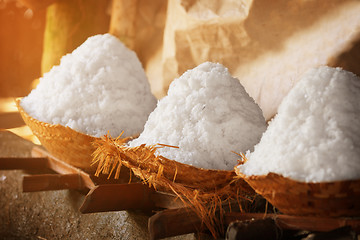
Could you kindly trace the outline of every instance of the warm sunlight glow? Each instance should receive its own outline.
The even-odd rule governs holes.
[[[0,113],[4,113],[17,112],[17,106],[16,108],[15,98],[1,98],[0,105]]]
[[[29,127],[25,125],[20,116],[18,117],[14,117],[14,116],[18,111],[17,106],[16,108],[15,98],[0,98],[0,129],[4,129],[14,133],[15,134],[21,137],[34,143],[39,145],[41,144],[37,137],[33,135],[33,134]]]
[[[39,83],[40,81],[40,79],[38,78],[34,80],[33,80],[31,84],[32,89],[35,89]]]
[[[20,127],[8,129],[6,130],[13,132],[15,134],[20,136],[21,137],[34,143],[34,144],[41,145],[41,144],[37,137],[33,135],[33,134],[29,127],[25,125]]]

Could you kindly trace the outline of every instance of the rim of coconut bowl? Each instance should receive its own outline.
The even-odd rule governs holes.
[[[53,156],[75,167],[77,167],[87,172],[95,172],[97,166],[91,165],[92,155],[95,150],[93,143],[99,138],[88,135],[77,131],[69,127],[58,124],[52,124],[40,121],[31,116],[22,108],[20,103],[22,98],[16,98],[15,101],[19,112],[26,125],[30,128],[33,133],[39,140],[43,147]],[[124,138],[123,141],[127,141],[131,139],[131,137],[127,138]]]
[[[299,181],[271,172],[266,175],[255,175],[249,176],[242,173],[238,168],[239,164],[235,169],[236,174],[247,182],[257,193],[263,197],[281,212],[290,215],[307,216],[330,217],[360,217],[360,179],[354,180],[335,181],[327,182],[320,182],[316,183]]]

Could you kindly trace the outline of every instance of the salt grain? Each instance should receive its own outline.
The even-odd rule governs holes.
[[[135,53],[127,48],[115,37],[109,34],[91,36],[80,46],[71,53],[62,57],[60,65],[54,67],[40,79],[39,85],[26,97],[22,99],[21,106],[31,116],[41,121],[53,124],[61,124],[83,133],[97,137],[104,135],[109,131],[112,136],[116,137],[124,130],[124,137],[141,133],[148,116],[155,107],[157,101],[150,91],[150,87],[142,66]]]
[[[151,145],[159,143],[180,147],[179,149],[168,147],[159,149],[159,154],[170,159],[187,164],[207,169],[218,169],[231,170],[237,162],[238,156],[231,151],[239,152],[252,149],[255,144],[259,142],[261,135],[266,128],[266,124],[260,108],[248,94],[240,83],[238,79],[232,77],[226,68],[220,64],[206,62],[193,69],[186,72],[179,78],[174,80],[169,87],[168,95],[159,101],[155,110],[151,113],[142,133],[138,138],[129,143],[131,147],[143,144]]]
[[[243,165],[238,169],[246,175],[265,175],[272,172],[300,181],[309,182],[325,182],[360,178],[360,79],[351,73],[338,68],[324,67],[310,70],[286,96],[278,109],[278,113],[271,123],[252,153],[247,153],[248,161]]]

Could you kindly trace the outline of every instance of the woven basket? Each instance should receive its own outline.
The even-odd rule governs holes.
[[[246,176],[236,170],[237,174],[249,183],[249,184],[257,193],[261,195],[282,212],[286,214],[293,215],[332,217],[347,217],[360,216],[360,180],[356,180],[316,183],[308,183],[296,181],[274,173],[270,173],[264,176]]]
[[[92,154],[96,148],[92,144],[97,138],[78,132],[68,127],[57,124],[55,125],[39,121],[31,117],[24,111],[20,105],[21,98],[17,98],[16,103],[19,111],[24,121],[45,148],[55,157],[69,164],[82,169],[88,172],[94,172],[97,166],[91,166]]]

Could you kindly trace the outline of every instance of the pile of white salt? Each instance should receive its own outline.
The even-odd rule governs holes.
[[[91,36],[80,46],[71,53],[62,57],[60,65],[54,67],[40,79],[38,86],[26,97],[22,99],[21,106],[30,116],[44,122],[66,126],[83,133],[97,137],[109,133],[115,138],[124,130],[124,136],[128,136],[141,133],[148,116],[156,106],[157,101],[151,93],[149,84],[143,68],[135,53],[126,47],[115,37],[109,34]]]
[[[311,69],[295,86],[284,99],[279,108],[278,113],[271,123],[252,153],[247,154],[248,161],[244,165],[239,166],[239,170],[246,175],[265,175],[272,172],[303,182],[322,182],[355,179],[360,179],[360,79],[352,73],[337,68],[323,67]]]
[[[220,64],[206,62],[186,72],[179,78],[174,80],[169,87],[168,95],[159,101],[157,107],[150,115],[145,125],[144,130],[138,138],[129,143],[131,147],[143,144],[151,145],[160,143],[179,147],[180,148],[165,147],[158,150],[158,154],[170,159],[183,163],[207,169],[232,170],[236,164],[239,157],[231,151],[239,152],[250,149],[259,141],[262,134],[266,128],[266,123],[261,110],[251,97],[247,93],[237,78],[232,77],[226,68]]]

